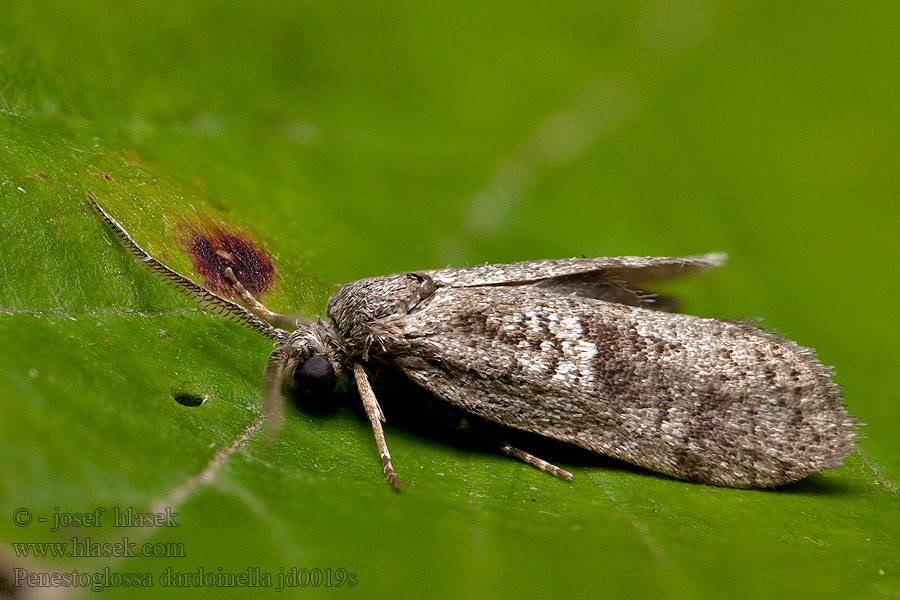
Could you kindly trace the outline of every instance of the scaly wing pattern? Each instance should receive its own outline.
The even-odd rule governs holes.
[[[463,268],[450,268],[422,272],[434,280],[438,285],[458,287],[505,285],[527,285],[559,278],[576,279],[580,277],[591,279],[600,274],[604,277],[624,282],[629,285],[638,285],[701,272],[713,267],[722,265],[727,258],[726,254],[713,253],[702,255],[677,258],[671,257],[614,257],[561,259],[528,261],[505,264],[489,264]]]
[[[382,358],[438,397],[493,422],[569,442],[680,478],[736,487],[763,487],[789,482],[821,469],[835,467],[852,451],[858,422],[844,410],[839,389],[830,379],[830,372],[806,349],[749,324],[666,313],[573,295],[563,295],[535,286],[489,286],[441,289],[407,315],[386,318],[378,327],[384,343]]]

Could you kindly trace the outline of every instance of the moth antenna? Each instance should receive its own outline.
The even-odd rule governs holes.
[[[231,267],[226,267],[224,273],[224,277],[233,287],[243,302],[247,310],[258,317],[283,328],[293,330],[297,329],[302,320],[297,317],[273,312],[255,298],[243,285],[237,278]]]
[[[299,359],[289,346],[281,346],[273,351],[268,358],[263,377],[262,389],[264,417],[268,425],[268,435],[270,440],[274,440],[278,435],[283,425],[283,410],[286,398],[282,392],[282,385],[285,374],[299,363]]]
[[[185,276],[175,271],[147,253],[142,247],[138,245],[123,227],[103,209],[89,191],[87,195],[93,207],[123,246],[145,267],[205,308],[277,341],[285,341],[289,335],[287,331],[274,327],[239,305],[217,295]]]
[[[547,473],[568,481],[573,481],[573,474],[565,470],[513,446],[505,442],[501,442],[501,450],[510,455]]]
[[[369,382],[363,366],[361,362],[354,362],[354,374],[366,413],[371,423],[377,445],[382,461],[384,474],[387,480],[396,488],[400,488],[400,482],[395,473],[383,433],[382,423],[385,419]]]

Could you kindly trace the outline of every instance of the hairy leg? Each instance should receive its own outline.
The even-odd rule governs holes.
[[[388,481],[395,487],[399,487],[400,483],[394,471],[382,428],[382,423],[385,419],[369,382],[362,363],[356,362],[354,366],[354,373],[366,413],[371,423],[379,452],[382,460],[384,474]]]

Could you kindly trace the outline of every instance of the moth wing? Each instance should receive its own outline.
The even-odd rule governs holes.
[[[505,287],[440,288],[411,313],[386,319],[375,333],[381,344],[380,358],[441,399],[493,422],[568,442],[680,478],[736,487],[761,487],[789,482],[821,469],[835,467],[852,451],[857,423],[843,408],[840,391],[808,349],[744,323],[665,313],[549,291],[535,286]]]
[[[528,261],[504,264],[490,264],[461,268],[451,268],[425,271],[439,286],[458,287],[521,285],[533,284],[558,279],[572,281],[602,277],[606,279],[620,281],[629,286],[664,280],[679,276],[701,272],[724,263],[728,256],[719,252],[701,255],[684,257],[636,257],[632,256],[618,257],[580,258]]]

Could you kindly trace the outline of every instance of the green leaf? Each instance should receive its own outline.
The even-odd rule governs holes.
[[[201,2],[151,6],[53,1],[6,7],[0,29],[0,464],[0,589],[18,591],[15,578],[56,571],[74,594],[91,593],[73,573],[96,574],[108,597],[273,592],[282,576],[297,576],[295,595],[363,594],[367,597],[891,597],[900,595],[900,447],[896,444],[900,409],[895,388],[900,210],[898,24],[887,1],[847,9],[843,4],[662,2],[630,3],[313,5]],[[89,190],[145,247],[173,268],[196,277],[183,240],[198,222],[240,232],[269,252],[278,275],[263,299],[274,310],[320,314],[334,285],[363,277],[412,269],[578,255],[674,255],[727,250],[732,262],[719,272],[672,286],[690,313],[727,318],[756,316],[836,366],[850,412],[867,424],[859,450],[842,467],[776,490],[733,490],[677,481],[596,456],[550,449],[577,478],[568,484],[504,456],[479,451],[420,424],[382,391],[387,439],[404,489],[388,487],[353,385],[345,383],[321,408],[291,408],[278,442],[269,443],[259,425],[259,384],[270,342],[199,309],[147,272],[119,247],[86,202]],[[20,558],[21,542],[72,542],[123,540],[184,556]],[[176,526],[114,527],[115,510],[154,511],[172,505]],[[254,589],[211,586],[229,573],[272,577],[272,587]],[[53,526],[55,519],[96,514],[101,527]],[[154,587],[133,589],[117,576],[148,573]]]

